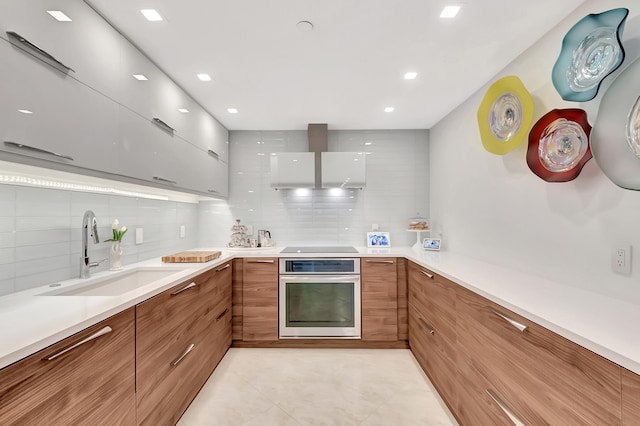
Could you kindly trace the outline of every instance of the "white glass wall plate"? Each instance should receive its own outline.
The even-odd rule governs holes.
[[[591,134],[591,151],[596,162],[610,180],[617,185],[623,188],[633,190],[640,190],[640,159],[637,155],[638,127],[638,97],[640,93],[640,59],[637,59],[622,72],[611,85],[602,98],[599,108],[598,115]]]

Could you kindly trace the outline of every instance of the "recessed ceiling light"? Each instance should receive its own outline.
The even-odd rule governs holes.
[[[184,108],[179,108],[178,111],[182,113],[188,113],[189,111],[188,109]]]
[[[200,73],[202,74],[197,74],[198,79],[202,81],[211,81],[211,76],[205,73]]]
[[[67,16],[64,12],[56,10],[50,10],[52,11],[47,11],[52,17],[61,22],[69,22],[73,20]]]
[[[148,79],[147,77],[141,74],[133,74],[133,77],[138,80],[141,81],[147,81]]]
[[[372,145],[372,142],[365,142],[364,144],[365,146],[369,146]]]
[[[238,113],[238,110],[235,108],[228,108],[227,110],[229,113],[234,114]]]
[[[393,112],[395,108],[393,107],[385,107],[384,110],[384,112]]]
[[[18,109],[18,112],[25,114],[33,114],[33,112],[29,110],[23,109]]]
[[[440,15],[441,18],[454,18],[460,10],[460,6],[446,6],[442,11]]]
[[[404,79],[408,80],[412,80],[416,78],[417,76],[417,72],[408,72],[404,74]]]
[[[156,9],[142,9],[140,11],[148,21],[156,22],[158,21],[162,21],[163,19]]]

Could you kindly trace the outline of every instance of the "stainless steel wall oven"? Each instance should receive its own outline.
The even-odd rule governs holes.
[[[279,333],[281,338],[345,338],[360,339],[361,333],[360,258],[280,258],[279,299]]]

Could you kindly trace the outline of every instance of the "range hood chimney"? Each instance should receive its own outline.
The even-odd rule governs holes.
[[[308,124],[308,135],[309,151],[315,153],[315,188],[322,188],[322,153],[328,151],[328,125],[326,124]]]
[[[361,152],[328,152],[328,126],[325,122],[318,124],[308,124],[308,152],[294,152],[272,153],[271,158],[271,187],[277,189],[310,188],[318,189],[331,188],[357,188],[361,189],[365,187],[365,155]]]

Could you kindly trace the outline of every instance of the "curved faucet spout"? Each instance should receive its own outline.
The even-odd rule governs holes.
[[[99,238],[97,226],[97,220],[93,211],[92,210],[88,210],[84,213],[82,227],[82,253],[80,269],[80,278],[88,278],[90,275],[90,267],[95,266],[91,264],[88,254],[88,239],[90,233],[94,244],[99,243]]]

